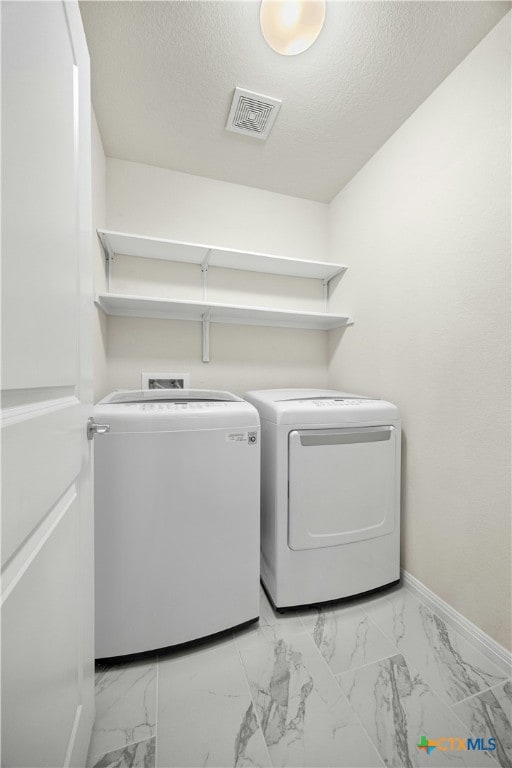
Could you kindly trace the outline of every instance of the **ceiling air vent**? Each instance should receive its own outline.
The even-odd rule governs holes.
[[[237,87],[236,86],[226,126],[227,130],[265,140],[268,136],[279,110],[282,101]]]

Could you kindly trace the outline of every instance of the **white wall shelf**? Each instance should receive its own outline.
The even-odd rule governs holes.
[[[238,324],[318,330],[330,330],[348,325],[352,322],[349,317],[327,313],[306,312],[210,302],[178,300],[108,293],[98,295],[95,302],[107,315],[142,317],[181,320],[203,321],[205,315],[209,315],[210,322],[232,324]]]
[[[330,280],[347,269],[345,265],[330,262],[312,261],[216,247],[104,230],[98,230],[98,234],[106,254],[111,258],[116,255],[132,256],[189,263],[199,265],[207,264],[209,266],[301,277],[311,279]]]
[[[211,322],[218,323],[283,327],[326,331],[352,324],[351,317],[323,312],[308,312],[211,302],[206,300],[208,267],[216,267],[321,280],[323,285],[325,305],[327,311],[330,280],[346,271],[345,265],[330,262],[312,261],[209,246],[104,230],[97,230],[106,256],[107,272],[107,293],[98,294],[95,302],[107,315],[200,321],[203,327],[203,362],[209,362],[209,327]],[[129,256],[157,259],[194,264],[200,267],[204,301],[175,300],[170,298],[149,297],[111,293],[111,280],[112,262],[115,256]]]

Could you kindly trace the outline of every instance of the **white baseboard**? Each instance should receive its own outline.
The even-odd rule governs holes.
[[[508,675],[512,675],[512,653],[506,649],[452,607],[417,579],[405,570],[401,568],[401,580],[405,586],[444,620],[448,626],[452,627]]]

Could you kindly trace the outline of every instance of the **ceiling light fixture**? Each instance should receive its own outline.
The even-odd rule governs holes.
[[[287,56],[300,54],[309,48],[315,41],[321,32],[325,18],[326,5],[325,0],[262,0],[260,10],[260,24],[262,33],[269,46],[278,53]]]

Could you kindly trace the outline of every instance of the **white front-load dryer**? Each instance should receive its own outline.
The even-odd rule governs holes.
[[[194,390],[151,390],[114,393],[97,404],[94,415],[97,423],[109,425],[109,431],[95,438],[95,546],[96,658],[126,655],[172,646],[201,638],[259,618],[259,548],[260,430],[257,409],[230,393]]]
[[[330,601],[363,593],[397,582],[400,577],[399,549],[400,543],[400,465],[401,431],[399,410],[389,402],[330,390],[278,389],[248,392],[244,397],[259,410],[261,422],[262,462],[261,475],[261,570],[263,582],[275,606],[281,608]]]

